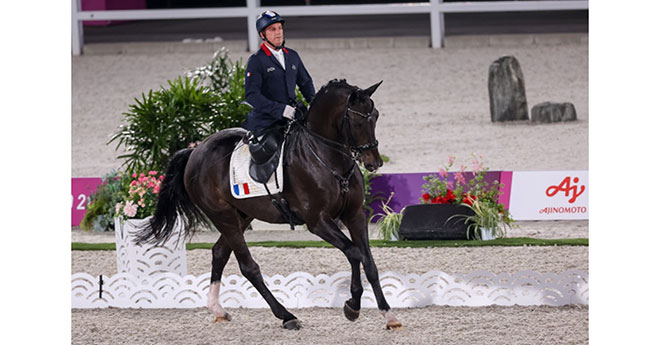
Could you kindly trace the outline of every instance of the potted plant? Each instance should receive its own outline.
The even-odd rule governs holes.
[[[474,198],[470,204],[465,204],[475,213],[472,215],[464,216],[458,215],[456,216],[464,218],[464,222],[467,226],[467,234],[468,238],[473,238],[479,240],[490,240],[506,236],[506,230],[512,228],[513,220],[504,205],[488,198]]]
[[[124,272],[139,277],[150,277],[161,273],[172,272],[183,276],[187,274],[183,222],[177,221],[172,237],[162,245],[135,245],[135,236],[139,229],[147,225],[151,216],[153,215],[164,176],[155,171],[150,171],[146,173],[135,173],[131,175],[132,179],[128,185],[128,190],[123,190],[123,199],[115,205],[115,231],[118,272]]]
[[[494,223],[500,226],[495,228],[495,235],[499,237],[503,236],[504,230],[514,222],[503,204],[499,204],[499,195],[502,184],[497,180],[489,182],[485,179],[488,169],[484,167],[481,156],[473,154],[473,171],[467,171],[467,167],[463,166],[456,172],[449,172],[455,161],[455,156],[450,156],[447,164],[437,172],[423,177],[426,182],[422,186],[422,196],[420,200],[420,205],[411,205],[407,207],[403,215],[400,233],[404,239],[482,239],[480,228],[492,228]],[[493,222],[497,213],[497,222]]]

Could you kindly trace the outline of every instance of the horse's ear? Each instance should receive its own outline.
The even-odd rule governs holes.
[[[382,84],[383,80],[381,80],[381,81],[371,86],[365,90],[364,91],[370,96],[374,95],[373,94],[380,85]]]

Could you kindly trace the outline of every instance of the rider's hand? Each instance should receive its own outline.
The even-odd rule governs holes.
[[[295,108],[291,106],[287,105],[286,105],[283,113],[283,117],[289,119],[293,119],[295,114]]]

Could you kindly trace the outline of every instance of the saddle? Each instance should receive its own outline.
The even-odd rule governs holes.
[[[277,168],[280,159],[281,151],[281,147],[284,141],[284,131],[285,127],[281,126],[272,126],[257,134],[250,132],[247,134],[247,138],[251,159],[249,169],[249,174],[251,178],[260,183],[266,184]]]

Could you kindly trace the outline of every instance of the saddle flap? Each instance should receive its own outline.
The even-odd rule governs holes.
[[[265,164],[272,159],[273,155],[277,153],[284,140],[284,135],[279,127],[273,129],[266,132],[259,138],[250,140],[249,147],[250,154],[253,162],[260,165]]]
[[[277,150],[276,147],[275,153],[263,163],[259,164],[252,158],[250,163],[249,170],[249,174],[252,179],[258,182],[266,184],[270,179],[271,175],[274,173],[278,166],[280,161],[281,150]],[[283,181],[278,181],[276,178],[276,183],[279,185]]]

